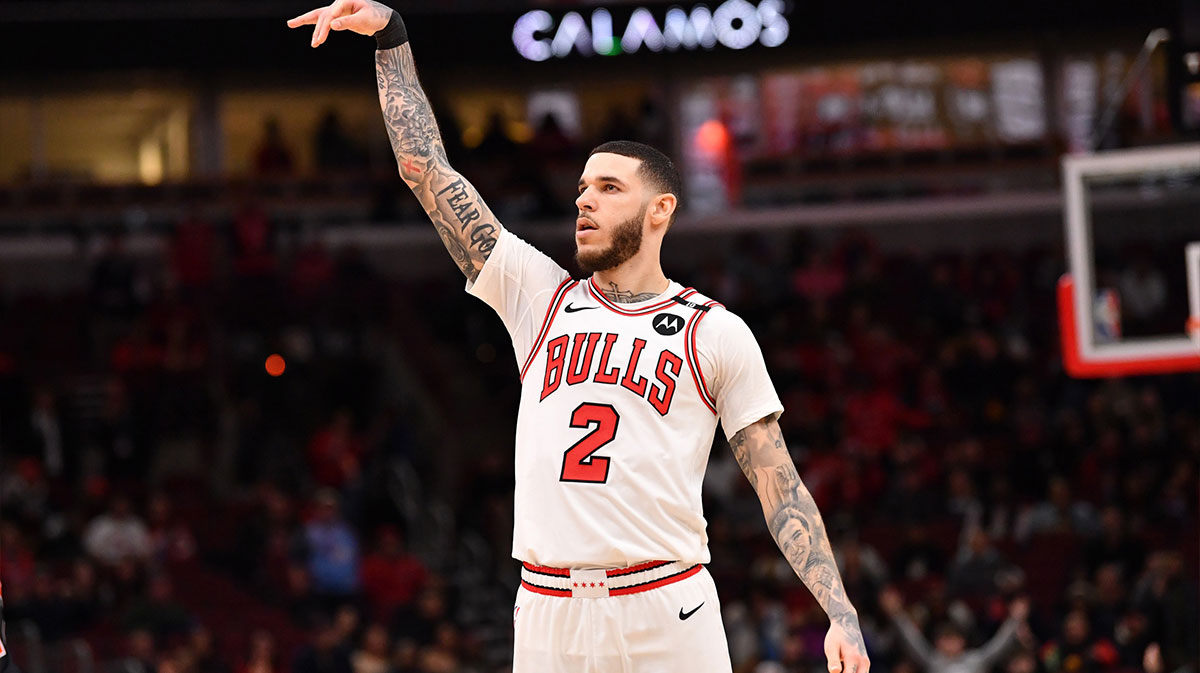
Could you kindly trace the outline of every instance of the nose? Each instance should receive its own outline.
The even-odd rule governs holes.
[[[589,186],[578,197],[575,202],[580,211],[595,212],[595,201],[592,195],[592,190]]]

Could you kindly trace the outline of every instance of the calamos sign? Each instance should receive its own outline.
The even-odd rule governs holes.
[[[789,28],[784,0],[762,0],[756,4],[747,0],[726,0],[712,9],[702,3],[688,9],[673,7],[659,14],[644,7],[635,8],[624,26],[616,25],[611,12],[604,8],[594,9],[586,19],[580,12],[570,11],[558,19],[545,10],[532,10],[521,16],[514,25],[512,35],[514,46],[523,57],[532,61],[545,61],[551,58],[565,58],[573,53],[585,56],[634,53],[644,49],[650,52],[709,49],[719,46],[740,51],[756,43],[773,48],[784,43],[788,36]]]

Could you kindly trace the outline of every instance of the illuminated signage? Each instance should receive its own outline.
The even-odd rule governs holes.
[[[551,58],[564,58],[573,53],[585,56],[634,53],[644,49],[651,52],[708,49],[721,45],[730,49],[744,49],[756,43],[775,48],[784,43],[790,33],[783,0],[762,0],[756,4],[747,0],[726,0],[712,10],[702,3],[689,10],[674,6],[658,16],[644,6],[634,9],[622,31],[616,28],[611,11],[603,8],[593,10],[587,20],[578,12],[570,11],[557,20],[546,10],[532,10],[521,16],[514,25],[512,35],[514,46],[523,57],[532,61],[545,61]]]

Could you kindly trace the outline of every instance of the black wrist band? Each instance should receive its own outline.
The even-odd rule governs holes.
[[[387,24],[384,28],[374,34],[374,36],[377,41],[377,50],[386,50],[403,45],[408,39],[406,28],[402,19],[397,11],[393,10]]]

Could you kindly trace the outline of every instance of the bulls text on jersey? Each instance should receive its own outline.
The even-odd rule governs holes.
[[[662,416],[669,413],[684,359],[666,348],[660,353],[654,368],[654,381],[637,372],[648,341],[634,337],[628,361],[622,367],[620,363],[610,363],[610,355],[621,336],[611,333],[591,332],[560,336],[547,342],[545,349],[546,363],[544,380],[540,400],[544,400],[563,385],[572,386],[589,381],[597,384],[618,385],[644,399]]]

